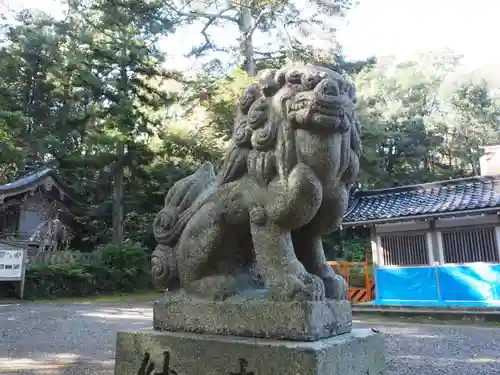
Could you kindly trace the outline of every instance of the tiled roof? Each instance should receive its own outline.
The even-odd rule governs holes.
[[[464,213],[468,211],[481,209],[490,210],[498,208],[500,212],[500,175],[493,176],[483,176],[452,180],[440,181],[432,183],[369,191],[356,192],[351,199],[348,209],[344,217],[343,223],[356,223],[369,221],[371,222],[402,219],[409,217],[419,216],[423,217],[434,216],[441,214]]]
[[[46,177],[54,175],[54,170],[50,168],[45,167],[27,174],[13,181],[3,185],[0,185],[0,192],[5,192],[24,187],[38,182]]]
[[[46,167],[42,167],[24,175],[13,181],[6,184],[0,185],[0,198],[4,199],[8,197],[23,193],[43,184],[47,179],[52,178],[64,193],[65,198],[69,198],[70,200],[74,200],[73,194],[67,185],[63,182],[54,169]]]

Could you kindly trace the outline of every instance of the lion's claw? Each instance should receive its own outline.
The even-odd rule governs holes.
[[[347,300],[347,291],[348,289],[347,284],[343,277],[336,275],[328,276],[323,279],[325,290],[326,298],[334,300]]]
[[[272,300],[288,300],[311,301],[316,301],[325,299],[325,288],[322,280],[317,276],[307,273],[296,275],[285,275],[280,278],[275,278],[275,282],[269,286],[269,295]]]

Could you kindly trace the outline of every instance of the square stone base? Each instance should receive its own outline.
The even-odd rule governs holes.
[[[370,330],[354,330],[350,333],[314,342],[301,342],[246,338],[227,336],[184,333],[160,332],[151,330],[138,333],[132,332],[119,332],[117,339],[115,375],[144,375],[148,374],[175,375],[384,375],[386,370],[383,338],[379,333],[375,333]]]
[[[314,341],[350,332],[352,327],[352,313],[350,301],[337,301],[331,300],[308,302],[277,302],[259,298],[251,299],[230,299],[223,301],[210,301],[191,297],[180,294],[167,294],[165,298],[155,302],[153,310],[153,328],[162,331],[231,335],[249,337],[305,341]]]

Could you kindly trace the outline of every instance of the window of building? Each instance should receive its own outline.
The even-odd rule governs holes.
[[[429,265],[429,257],[425,234],[412,234],[410,235],[389,235],[381,236],[382,253],[384,261],[384,265],[389,266],[418,265]]]
[[[499,254],[496,242],[496,236],[494,227],[487,227],[485,228],[476,228],[447,231],[442,232],[443,255],[445,263],[471,263],[476,262],[499,263]]]

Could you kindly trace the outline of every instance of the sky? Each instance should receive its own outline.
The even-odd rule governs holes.
[[[463,63],[469,67],[500,62],[500,49],[495,37],[500,34],[500,23],[497,18],[500,13],[500,1],[494,0],[421,0],[360,0],[359,6],[348,14],[346,25],[339,29],[338,38],[348,59],[363,59],[370,56],[393,55],[404,57],[418,51],[443,48],[450,48],[464,55]],[[169,62],[176,67],[187,67],[193,62],[183,58],[192,40],[199,40],[199,33],[187,30],[163,42],[163,46],[172,57]],[[12,9],[22,7],[33,7],[53,13],[61,12],[61,0],[1,0]],[[188,36],[190,43],[184,42]]]
[[[500,1],[494,0],[477,0],[473,1],[459,0],[361,0],[360,6],[349,15],[349,25],[340,31],[339,38],[347,55],[353,59],[359,59],[371,55],[407,55],[417,50],[434,49],[447,47],[465,55],[464,63],[473,65],[494,62],[500,62],[500,50],[496,41],[496,36],[500,34],[500,23],[497,18],[500,13]]]

